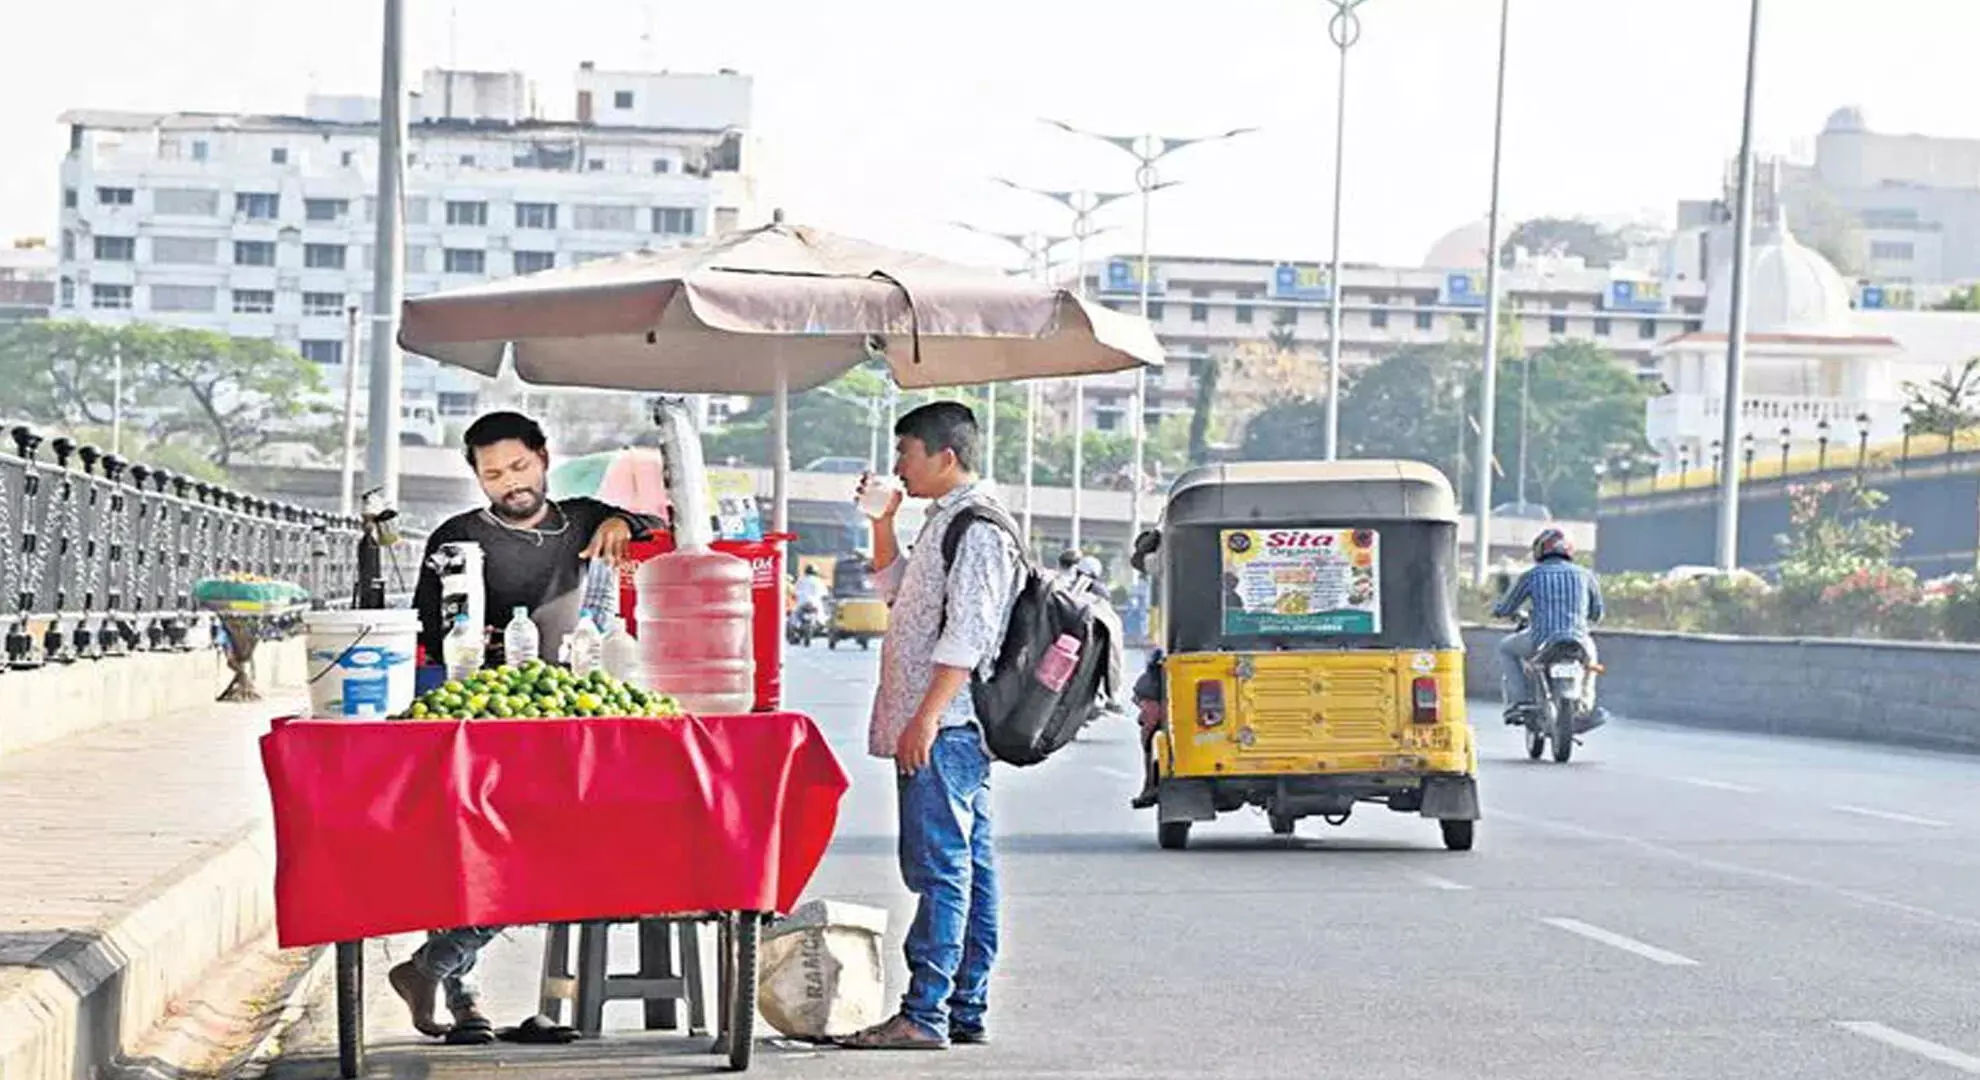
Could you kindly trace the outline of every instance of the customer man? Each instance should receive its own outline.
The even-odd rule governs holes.
[[[979,432],[975,415],[961,403],[939,402],[910,411],[898,422],[896,473],[909,495],[934,501],[918,539],[904,560],[894,532],[899,493],[873,527],[877,585],[892,607],[870,728],[869,751],[896,762],[900,836],[898,852],[905,885],[918,899],[918,910],[904,945],[911,979],[897,1016],[843,1041],[853,1049],[944,1049],[952,1043],[985,1043],[988,984],[998,944],[998,899],[989,786],[990,762],[969,690],[973,674],[989,674],[999,653],[1012,607],[1020,554],[1012,536],[994,523],[979,521],[966,528],[951,566],[944,565],[943,536],[964,507],[995,502],[978,482]]]
[[[485,609],[492,630],[506,626],[515,607],[525,607],[539,628],[544,656],[554,657],[563,638],[576,625],[586,561],[599,558],[618,564],[630,540],[646,536],[661,523],[585,497],[554,501],[547,498],[547,437],[538,422],[515,412],[495,412],[479,417],[465,432],[462,451],[490,505],[446,520],[430,536],[415,593],[427,657],[437,661],[448,627],[441,625],[441,582],[430,561],[442,543],[472,541],[483,546]],[[389,973],[389,982],[409,1007],[417,1031],[458,1043],[493,1042],[493,1029],[478,1009],[470,977],[481,949],[497,934],[499,928],[469,927],[429,933],[427,943]],[[455,1024],[450,1027],[435,1020],[435,994],[442,987]]]

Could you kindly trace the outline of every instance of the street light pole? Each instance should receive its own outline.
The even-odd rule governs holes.
[[[1501,0],[1501,7],[1488,224],[1483,374],[1479,410],[1479,452],[1477,456],[1474,504],[1474,584],[1484,585],[1489,573],[1495,425],[1500,290],[1498,286],[1500,234],[1500,191],[1506,62],[1510,0]],[[1523,504],[1525,425],[1523,388],[1521,425],[1520,500]],[[1528,358],[1522,367],[1529,370],[1532,362]]]
[[[374,275],[366,465],[367,483],[380,491],[384,506],[398,506],[400,453],[399,440],[403,369],[397,349],[396,322],[402,296],[402,189],[406,127],[403,79],[404,0],[384,0],[384,14],[374,242]]]
[[[1044,122],[1069,133],[1098,140],[1125,152],[1136,161],[1135,182],[1140,198],[1140,247],[1138,292],[1140,316],[1149,319],[1152,289],[1151,242],[1152,193],[1175,185],[1175,181],[1161,181],[1156,163],[1171,153],[1191,145],[1231,139],[1258,130],[1253,127],[1237,128],[1206,137],[1181,137],[1147,134],[1136,136],[1113,135],[1082,129],[1060,120],[1046,118]],[[1129,547],[1143,530],[1142,495],[1146,465],[1147,369],[1136,369],[1130,412],[1132,447]]]
[[[1099,210],[1110,204],[1129,197],[1132,192],[1097,192],[1089,190],[1051,190],[1028,187],[1003,178],[997,178],[997,182],[1012,189],[1052,199],[1073,213],[1072,235],[1076,245],[1074,294],[1083,300],[1086,295],[1087,240],[1101,231],[1093,226],[1092,217]],[[1072,443],[1073,465],[1070,547],[1080,549],[1083,542],[1084,431],[1084,379],[1075,377],[1072,381],[1073,387]]]
[[[347,308],[346,342],[344,352],[344,399],[343,422],[340,446],[341,469],[340,486],[340,513],[347,518],[356,513],[355,474],[356,470],[357,382],[360,308],[354,304]]]
[[[1346,69],[1348,50],[1358,41],[1361,31],[1357,8],[1367,0],[1327,0],[1336,9],[1328,24],[1329,35],[1339,52],[1331,265],[1329,297],[1328,390],[1325,414],[1325,458],[1331,462],[1339,457],[1339,412],[1342,320],[1341,229],[1343,200]]]
[[[1733,449],[1742,442],[1743,369],[1747,315],[1746,283],[1752,222],[1753,167],[1753,136],[1758,38],[1761,16],[1761,0],[1750,0],[1749,31],[1740,150],[1726,378],[1724,390],[1721,471],[1721,487],[1717,534],[1717,568],[1726,573],[1738,568],[1738,523],[1741,473]]]
[[[952,221],[953,225],[964,230],[1002,241],[1019,249],[1026,256],[1023,273],[1038,279],[1049,279],[1041,270],[1041,260],[1049,265],[1049,251],[1053,247],[1074,237],[1027,233],[1006,233],[982,228],[964,221]],[[993,383],[986,388],[989,416],[986,442],[988,446],[986,478],[995,481],[995,448],[997,385]],[[1026,455],[1032,454],[1035,443],[1035,388],[1027,386]],[[1027,465],[1027,489],[1030,482]],[[1027,523],[1027,540],[1030,529]]]

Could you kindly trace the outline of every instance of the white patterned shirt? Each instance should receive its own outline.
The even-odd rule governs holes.
[[[890,606],[890,624],[880,654],[880,674],[869,732],[869,752],[875,757],[894,757],[900,738],[928,693],[936,666],[968,669],[986,678],[994,668],[1015,599],[1019,551],[1011,537],[998,525],[980,520],[968,528],[958,546],[954,565],[945,572],[942,541],[950,524],[967,504],[995,505],[993,497],[979,483],[962,486],[935,502],[912,548],[875,578],[881,596]],[[966,689],[953,699],[939,720],[942,727],[967,725],[975,720],[970,692]]]

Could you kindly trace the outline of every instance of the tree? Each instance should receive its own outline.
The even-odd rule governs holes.
[[[1493,501],[1510,499],[1516,483],[1512,462],[1519,435],[1520,364],[1531,363],[1528,399],[1528,467],[1531,495],[1561,515],[1589,515],[1596,507],[1598,484],[1596,465],[1644,452],[1643,409],[1648,392],[1604,350],[1584,342],[1560,342],[1521,359],[1516,351],[1508,351],[1497,380],[1495,438],[1499,477]],[[1357,374],[1344,389],[1340,418],[1343,453],[1351,457],[1394,457],[1428,462],[1442,469],[1461,490],[1466,486],[1464,463],[1474,451],[1481,371],[1472,345],[1455,344],[1406,347]],[[1324,401],[1297,398],[1266,408],[1247,427],[1243,454],[1253,460],[1318,458],[1323,452]]]
[[[1955,289],[1943,300],[1933,306],[1932,310],[1950,312],[1965,312],[1980,311],[1980,284]]]
[[[1980,425],[1980,357],[1970,358],[1958,372],[1949,371],[1923,384],[1909,383],[1905,384],[1907,427],[1908,434],[1936,435],[1945,438],[1950,446],[1962,432]]]
[[[232,337],[208,331],[140,324],[112,328],[75,321],[22,322],[0,330],[0,384],[9,387],[10,403],[30,421],[64,427],[108,427],[113,419],[115,388],[113,356],[121,355],[124,374],[123,410],[126,427],[150,441],[189,446],[223,469],[270,445],[286,441],[316,442],[325,436],[332,413],[317,367],[290,350],[266,339]]]
[[[1621,235],[1594,222],[1579,218],[1542,217],[1519,223],[1502,247],[1502,259],[1509,259],[1517,247],[1534,253],[1580,257],[1590,268],[1608,267],[1623,260],[1628,255],[1628,244]]]

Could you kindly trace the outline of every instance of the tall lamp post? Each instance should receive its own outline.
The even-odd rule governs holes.
[[[1177,183],[1160,179],[1157,163],[1171,153],[1191,145],[1228,140],[1258,130],[1254,127],[1235,128],[1216,135],[1193,137],[1146,135],[1113,135],[1082,129],[1060,120],[1048,119],[1044,122],[1072,134],[1098,140],[1125,152],[1137,162],[1134,178],[1140,197],[1139,315],[1149,318],[1152,286],[1150,235],[1152,194]],[[1130,547],[1143,527],[1141,494],[1145,469],[1147,388],[1146,368],[1136,370],[1130,413],[1132,441],[1132,485],[1130,523]]]
[[[403,384],[403,368],[398,350],[396,327],[403,286],[401,271],[403,266],[402,193],[406,125],[403,83],[404,0],[384,0],[383,38],[376,194],[375,246],[366,463],[367,484],[379,490],[384,506],[397,507],[400,464],[400,402]]]
[[[1501,0],[1501,6],[1495,93],[1493,146],[1488,223],[1483,373],[1479,414],[1479,451],[1476,467],[1474,506],[1474,584],[1484,585],[1489,572],[1489,537],[1495,452],[1497,360],[1500,302],[1498,279],[1500,260],[1500,187],[1503,135],[1504,97],[1510,0]],[[1526,419],[1525,414],[1526,385],[1523,381],[1518,487],[1520,503],[1524,504]],[[1333,399],[1330,395],[1330,445],[1334,435]],[[1523,380],[1530,372],[1531,357],[1522,363]],[[1337,379],[1337,363],[1329,379]],[[1338,223],[1335,238],[1338,259]],[[1338,339],[1338,319],[1334,335]],[[1338,350],[1337,341],[1329,346]]]
[[[1740,488],[1741,477],[1732,449],[1742,442],[1743,370],[1747,316],[1746,284],[1752,223],[1753,139],[1758,38],[1761,15],[1761,0],[1750,0],[1748,44],[1741,134],[1726,374],[1724,393],[1722,442],[1725,448],[1720,465],[1722,470],[1717,535],[1717,568],[1728,573],[1737,568]]]
[[[1024,272],[1040,280],[1049,280],[1052,249],[1075,238],[1071,235],[1052,235],[1037,233],[1008,233],[985,229],[963,221],[954,221],[952,225],[970,232],[1002,241],[1019,249],[1025,256]],[[1027,402],[1025,436],[1022,524],[1027,544],[1032,541],[1033,503],[1035,472],[1036,419],[1039,406],[1038,386],[1035,379],[1026,383]],[[994,383],[991,388],[990,407],[994,426],[995,388]],[[994,440],[990,460],[994,469]]]
[[[1030,187],[999,177],[996,182],[1014,190],[1042,196],[1058,203],[1073,213],[1072,235],[1076,244],[1075,267],[1075,293],[1083,299],[1086,295],[1087,241],[1102,230],[1094,226],[1092,219],[1096,212],[1109,205],[1132,196],[1134,192],[1098,192],[1090,190],[1053,190]],[[1072,419],[1073,467],[1070,547],[1080,549],[1083,541],[1084,429],[1084,380],[1076,377],[1073,381],[1073,414]]]
[[[1368,0],[1326,0],[1335,10],[1328,23],[1329,36],[1339,52],[1334,185],[1332,219],[1332,243],[1329,308],[1328,393],[1325,415],[1325,458],[1330,461],[1338,459],[1340,372],[1340,344],[1342,320],[1341,255],[1341,226],[1343,199],[1343,170],[1347,80],[1346,67],[1348,50],[1358,41],[1361,31],[1357,8]]]

